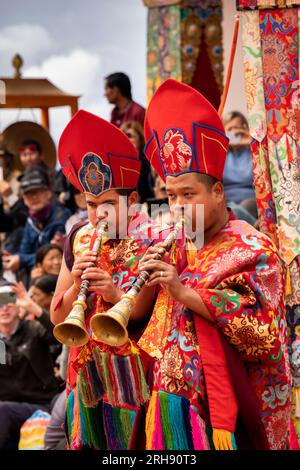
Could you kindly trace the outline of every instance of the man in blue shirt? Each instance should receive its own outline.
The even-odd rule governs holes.
[[[22,178],[20,187],[24,202],[28,209],[29,214],[24,229],[23,237],[18,251],[14,254],[4,253],[2,259],[4,269],[16,272],[22,267],[31,269],[35,263],[35,255],[37,248],[62,236],[65,232],[65,225],[66,221],[71,215],[70,210],[57,203],[53,203],[53,193],[51,189],[48,175],[40,168],[34,166],[27,170]]]
[[[248,210],[255,220],[257,213],[254,187],[253,182],[252,159],[250,146],[251,138],[249,134],[249,127],[246,119],[240,112],[234,111],[226,115],[223,122],[226,132],[230,140],[229,150],[227,154],[223,177],[223,181],[226,199],[235,212],[239,205],[239,210]]]

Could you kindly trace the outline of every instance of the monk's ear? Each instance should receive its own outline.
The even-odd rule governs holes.
[[[131,192],[128,198],[128,206],[132,206],[130,205],[134,204],[138,203],[139,197],[137,191],[132,191],[134,192]]]
[[[222,183],[222,182],[219,181],[215,183],[212,188],[212,191],[218,202],[222,202],[225,198],[224,187]]]

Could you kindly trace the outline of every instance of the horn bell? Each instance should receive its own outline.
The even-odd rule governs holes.
[[[86,329],[84,320],[85,316],[82,303],[80,302],[75,302],[72,310],[65,320],[54,327],[53,333],[56,339],[63,344],[69,347],[79,347],[85,345],[88,341],[89,337]]]
[[[132,307],[137,299],[132,295],[124,294],[119,302],[115,304],[112,308],[105,312],[94,314],[90,321],[90,326],[94,334],[98,340],[108,345],[116,347],[124,345],[128,340],[127,324],[131,313]]]

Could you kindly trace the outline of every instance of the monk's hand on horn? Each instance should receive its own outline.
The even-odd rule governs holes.
[[[164,259],[166,254],[166,249],[163,242],[149,247],[142,258],[139,263],[138,270],[140,272],[146,269],[144,265],[149,261],[152,261],[158,259]]]
[[[114,304],[119,301],[123,292],[119,289],[115,287],[113,280],[110,274],[102,269],[95,267],[87,267],[82,276],[82,280],[88,279],[90,282],[89,291],[95,292],[99,295],[107,302]]]

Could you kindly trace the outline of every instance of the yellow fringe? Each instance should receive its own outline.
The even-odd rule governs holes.
[[[300,419],[300,387],[297,387],[293,386],[292,389],[292,400],[294,407],[294,417],[298,419]]]
[[[133,343],[129,338],[128,340],[130,344],[130,349],[132,354],[138,354],[139,352],[139,350]]]
[[[259,157],[261,169],[262,172],[264,172],[266,168],[265,158],[264,151],[263,147],[261,143],[259,143]]]
[[[286,282],[285,293],[286,297],[292,295],[292,290],[291,279],[290,270],[289,266],[287,266],[286,273]]]
[[[74,400],[73,419],[72,438],[72,440],[76,439],[78,433],[79,427],[79,410],[78,395],[77,397],[78,392],[76,388],[74,390]]]
[[[212,437],[215,449],[216,450],[234,450],[231,438],[232,432],[221,429],[217,429],[213,428],[213,435]]]
[[[187,238],[186,241],[186,251],[188,263],[191,264],[194,260],[197,255],[197,249],[195,245],[191,240]]]
[[[157,391],[153,391],[148,407],[146,415],[146,450],[151,450],[152,448],[152,440],[154,431],[155,423],[155,415],[156,407],[157,395]]]

